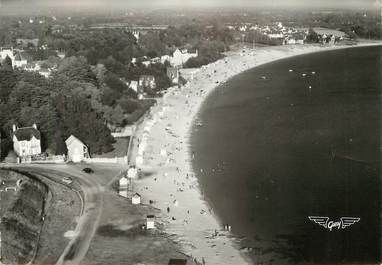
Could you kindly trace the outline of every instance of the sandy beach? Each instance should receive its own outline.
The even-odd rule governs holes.
[[[259,48],[254,50],[249,49],[231,52],[227,53],[227,57],[196,70],[192,79],[182,88],[172,86],[137,126],[131,152],[133,160],[142,171],[141,178],[134,180],[134,191],[141,194],[143,203],[152,205],[161,210],[161,215],[156,217],[156,222],[163,225],[165,232],[172,236],[174,240],[182,244],[185,253],[195,258],[200,263],[219,265],[228,264],[252,264],[243,251],[239,250],[238,242],[224,227],[206,201],[198,185],[198,181],[192,167],[193,154],[190,150],[189,139],[190,132],[194,123],[198,123],[197,115],[202,103],[212,90],[219,89],[219,84],[223,83],[235,75],[254,67],[273,61],[298,55],[327,50],[345,48],[350,46],[293,45],[295,46],[280,46]],[[381,45],[381,43],[363,43],[362,46],[369,45]]]

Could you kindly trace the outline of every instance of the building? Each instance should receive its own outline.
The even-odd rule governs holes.
[[[165,64],[166,61],[170,63],[171,57],[172,56],[167,55],[163,55],[162,57],[161,55],[160,62],[163,64]]]
[[[155,229],[155,216],[153,215],[147,215],[146,224],[146,228],[149,229]]]
[[[118,192],[120,196],[127,198],[128,196],[128,188],[129,180],[125,177],[123,176],[119,181],[119,190]]]
[[[140,62],[146,67],[150,66],[152,63],[150,60],[148,60]]]
[[[14,58],[14,52],[12,47],[1,47],[0,50],[0,59],[1,61],[5,60],[6,57],[9,57],[12,61],[13,64]]]
[[[119,189],[127,189],[128,187],[129,181],[124,175],[119,181]]]
[[[187,265],[187,260],[185,259],[172,259],[174,258],[170,259],[168,265]]]
[[[61,51],[57,51],[57,55],[60,59],[64,59],[66,55],[65,52]]]
[[[12,63],[14,67],[20,68],[27,65],[27,60],[24,58],[23,57],[19,51],[14,57],[14,61]]]
[[[170,64],[174,67],[182,67],[184,63],[186,63],[190,58],[194,58],[198,56],[198,52],[197,50],[193,53],[189,53],[187,49],[181,49],[183,50],[176,49],[170,59]]]
[[[0,50],[0,62],[3,62],[8,56],[11,60],[13,69],[14,68],[17,67],[17,68],[22,67],[27,65],[27,60],[23,57],[19,51],[17,52],[12,48],[14,47],[1,47]]]
[[[172,67],[168,67],[166,70],[168,78],[170,79],[173,84],[178,84],[179,82],[179,69],[177,68]]]
[[[133,29],[132,34],[138,43],[140,36],[140,32],[136,30],[134,30]]]
[[[73,161],[71,162],[77,163],[82,161],[87,158],[91,158],[90,157],[87,146],[81,141],[77,138],[75,136],[71,135],[65,142],[68,150],[67,157],[68,161]]]
[[[33,124],[33,126],[29,127],[17,128],[16,125],[13,125],[13,131],[12,135],[13,143],[13,148],[18,157],[28,157],[36,155],[41,154],[41,135],[37,128],[37,124]]]
[[[155,77],[152,75],[141,75],[138,82],[138,95],[140,91],[141,92],[145,91],[147,89],[154,90],[156,87]]]
[[[131,81],[130,81],[129,85],[128,85],[130,89],[131,89],[137,93],[138,93],[138,81],[133,81],[135,80]]]
[[[44,77],[46,78],[50,78],[49,77],[51,74],[51,70],[46,68],[41,68],[39,71],[38,69],[38,73]]]
[[[0,63],[2,63],[7,57],[10,58],[10,59],[12,63],[12,67],[16,66],[15,65],[15,59],[14,52],[12,47],[1,47],[0,50]]]
[[[141,203],[141,195],[137,193],[135,193],[132,197],[132,203],[133,205],[137,205]]]
[[[296,40],[294,38],[288,37],[287,37],[284,42],[284,44],[288,45],[292,45],[296,44]]]

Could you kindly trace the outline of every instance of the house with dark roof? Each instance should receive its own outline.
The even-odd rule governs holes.
[[[29,127],[25,127],[19,128],[15,125],[13,125],[13,130],[12,135],[14,151],[20,157],[28,157],[36,155],[41,154],[41,135],[37,128],[37,124],[33,124],[33,126]]]

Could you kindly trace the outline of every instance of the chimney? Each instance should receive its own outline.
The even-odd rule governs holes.
[[[12,127],[13,132],[15,132],[17,128],[15,124],[13,124]]]
[[[35,122],[34,124],[31,126],[37,130],[37,126]]]

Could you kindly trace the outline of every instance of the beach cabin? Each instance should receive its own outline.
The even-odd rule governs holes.
[[[127,173],[127,177],[130,179],[135,179],[137,176],[137,168],[133,166],[129,168]]]
[[[127,189],[128,187],[129,180],[124,176],[125,177],[122,177],[119,181],[119,189]]]
[[[141,195],[137,193],[135,193],[132,197],[132,203],[133,205],[137,205],[141,203]]]
[[[119,189],[118,191],[119,195],[125,198],[129,197],[128,196],[128,185],[129,181],[126,177],[122,177],[119,181]]]
[[[146,224],[146,228],[149,229],[155,229],[155,216],[153,215],[147,215]]]
[[[87,146],[81,141],[77,138],[75,136],[71,135],[65,142],[67,147],[68,153],[68,161],[73,161],[71,162],[77,163],[82,161],[90,157]]]
[[[172,258],[171,260],[170,258],[168,265],[187,265],[187,260],[185,259],[179,259],[175,258],[177,259]]]

